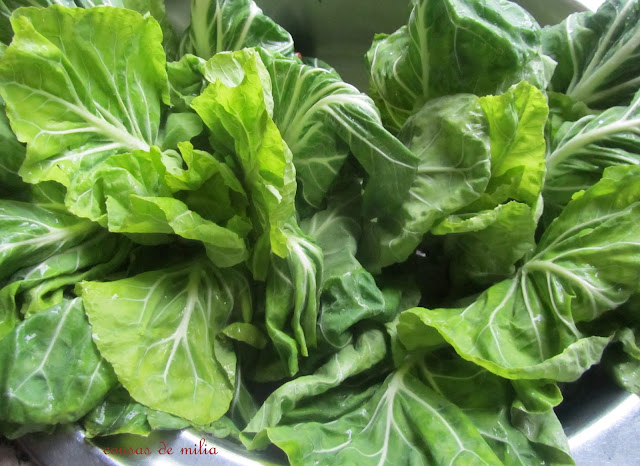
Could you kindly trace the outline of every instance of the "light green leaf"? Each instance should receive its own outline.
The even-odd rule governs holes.
[[[149,13],[158,21],[162,28],[163,32],[163,42],[168,55],[172,56],[177,52],[177,38],[168,18],[163,0],[3,0],[0,4],[0,35],[0,39],[9,43],[11,35],[11,28],[9,20],[11,13],[18,8],[35,6],[40,7],[47,7],[53,5],[58,5],[70,8],[80,7],[81,8],[89,8],[97,6],[107,6],[130,9],[143,14]]]
[[[45,9],[21,9],[12,16],[15,39],[7,49],[0,64],[0,93],[5,101],[9,118],[19,140],[27,143],[27,156],[19,174],[30,183],[54,179],[67,187],[76,173],[91,167],[113,154],[139,149],[148,150],[158,137],[162,102],[168,103],[169,99],[164,52],[161,45],[162,33],[156,21],[131,10],[100,8],[88,9],[52,7]]]
[[[168,117],[160,137],[162,150],[175,149],[182,143],[190,141],[197,136],[202,133],[204,126],[201,119],[194,113],[171,113]]]
[[[184,34],[180,47],[180,55],[191,54],[207,59],[222,51],[235,51],[245,48],[259,46],[277,53],[288,55],[293,54],[293,41],[290,34],[266,16],[253,0],[191,0],[191,24]]]
[[[193,100],[192,106],[204,121],[211,133],[211,143],[215,151],[232,159],[234,168],[245,188],[252,205],[252,219],[255,237],[262,246],[256,247],[252,261],[255,276],[263,278],[268,264],[268,243],[277,256],[284,258],[289,253],[284,226],[295,214],[294,201],[296,188],[295,171],[291,153],[271,117],[273,103],[270,99],[271,89],[268,75],[258,53],[253,50],[243,50],[238,52],[217,54],[207,64],[206,78],[211,82],[200,96]]]
[[[53,424],[74,422],[93,408],[116,383],[116,379],[111,368],[100,356],[91,338],[91,329],[83,312],[82,299],[65,300],[65,301],[26,320],[0,342],[0,417],[3,423],[36,424]]]
[[[204,218],[180,200],[173,197],[173,190],[199,188],[220,169],[224,170],[221,163],[208,153],[194,150],[188,142],[180,145],[183,155],[161,154],[155,147],[149,152],[141,151],[113,155],[90,171],[82,172],[75,177],[68,191],[65,202],[69,210],[77,215],[95,220],[113,232],[148,235],[169,234],[173,233],[187,239],[199,241],[203,243],[211,260],[218,266],[226,267],[235,265],[245,260],[248,255],[243,237],[244,231],[235,232],[236,216],[244,213],[232,211],[227,218],[220,214],[214,219],[218,224]],[[238,189],[238,180],[231,188]],[[209,202],[215,201],[215,197],[211,196]],[[182,168],[183,163],[187,165],[186,169]]]
[[[235,340],[243,342],[258,349],[264,349],[269,341],[266,336],[259,328],[252,324],[240,322],[234,322],[223,329],[222,332],[228,337]]]
[[[537,203],[541,192],[545,173],[545,154],[546,144],[544,136],[545,125],[548,117],[549,111],[545,95],[538,89],[527,82],[522,82],[501,95],[481,97],[480,101],[488,119],[491,150],[491,178],[485,192],[477,204],[491,208],[510,200],[520,201],[532,207]]]
[[[238,271],[230,270],[223,274],[205,259],[112,282],[81,282],[76,289],[82,295],[99,350],[112,365],[120,381],[135,400],[153,409],[161,410],[181,417],[195,424],[205,425],[217,420],[228,411],[234,390],[236,359],[232,349],[223,341],[217,338],[218,334],[229,322],[230,317],[239,304],[235,297],[244,290],[245,278]]]

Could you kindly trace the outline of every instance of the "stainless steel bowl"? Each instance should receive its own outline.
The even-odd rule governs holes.
[[[367,77],[363,58],[375,33],[382,32],[391,33],[406,22],[409,0],[256,0],[264,11],[291,32],[301,53],[320,58],[334,66],[345,80],[365,90],[367,86]],[[640,431],[640,398],[617,389],[598,368],[594,368],[566,390],[569,394],[558,410],[576,462],[581,466],[621,465],[640,465],[640,446],[636,439],[636,432]],[[162,441],[178,450],[182,447],[190,447],[199,442],[201,435],[188,431],[177,433],[156,433],[146,439],[131,436],[103,439],[93,444],[85,440],[80,430],[66,429],[51,435],[33,434],[22,438],[19,443],[42,465],[76,465],[97,466],[118,464],[149,465],[187,464],[192,466],[211,464],[211,458],[202,456],[171,458],[154,455],[148,457],[132,456],[113,457],[102,453],[106,446],[160,446]],[[519,0],[518,2],[535,16],[541,24],[551,24],[559,22],[572,12],[585,10],[586,6],[577,0]],[[207,443],[218,448],[215,465],[244,465],[259,464],[279,460],[245,452],[240,447],[225,441],[207,439]],[[166,0],[172,20],[178,29],[184,29],[189,21],[188,0]],[[593,6],[598,0],[584,0]]]

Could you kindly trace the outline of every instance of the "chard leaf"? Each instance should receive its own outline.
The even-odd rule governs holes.
[[[0,300],[3,304],[3,311],[14,313],[19,312],[26,317],[58,304],[63,301],[63,297],[66,287],[71,287],[82,280],[101,278],[119,268],[126,260],[131,248],[131,242],[122,236],[112,235],[105,231],[98,231],[81,243],[70,248],[61,250],[38,264],[22,269],[10,277],[10,284],[0,290]]]
[[[561,425],[550,405],[540,413],[530,413],[523,409],[517,393],[511,386],[510,382],[458,357],[442,352],[436,352],[418,362],[416,366],[421,378],[427,386],[460,408],[470,420],[503,463],[513,465],[542,464],[573,464],[570,454],[568,442]]]
[[[414,335],[426,326],[435,329],[463,357],[501,376],[514,379],[545,379],[561,381],[574,381],[590,366],[598,361],[611,337],[589,337],[582,334],[576,326],[577,322],[592,320],[625,302],[636,289],[640,271],[640,242],[635,224],[640,207],[640,167],[615,167],[607,170],[602,180],[569,204],[545,232],[531,258],[521,267],[516,276],[491,287],[467,307],[458,309],[413,309],[402,314],[399,329],[400,340],[415,347],[439,344],[432,336],[421,343]]]
[[[450,273],[455,286],[460,290],[469,291],[469,282],[475,285],[486,285],[495,283],[513,275],[517,271],[514,264],[535,248],[535,234],[537,223],[534,214],[528,205],[517,202],[509,202],[487,211],[482,211],[475,214],[451,216],[438,224],[430,232],[436,235],[444,235],[444,249],[450,260]]]
[[[222,51],[235,51],[245,48],[259,46],[274,52],[289,55],[293,54],[293,41],[290,34],[266,16],[253,0],[191,0],[191,24],[185,32],[180,45],[180,55],[191,54],[207,59]]]
[[[181,417],[194,424],[205,425],[217,420],[227,412],[234,392],[236,357],[229,345],[217,337],[239,305],[235,298],[246,289],[246,279],[242,274],[231,269],[223,274],[206,260],[201,260],[112,282],[81,282],[76,289],[82,295],[99,350],[112,365],[120,381],[135,400],[153,409],[161,410]]]
[[[252,260],[252,268],[256,277],[264,278],[268,264],[269,246],[278,257],[285,258],[289,252],[284,226],[295,214],[294,200],[296,188],[295,171],[291,153],[271,117],[273,108],[269,77],[257,51],[247,49],[242,51],[221,53],[212,58],[207,64],[206,78],[211,82],[202,94],[192,101],[192,106],[210,130],[212,146],[218,153],[231,158],[252,205],[251,216],[257,245]]]
[[[469,292],[468,286],[493,284],[515,273],[515,263],[535,247],[534,236],[539,215],[540,198],[545,170],[545,143],[544,132],[548,114],[546,99],[542,92],[527,82],[522,82],[501,95],[481,97],[480,102],[487,116],[491,151],[491,177],[484,192],[478,199],[447,218],[430,231],[438,235],[455,234],[446,236],[444,240],[453,281],[458,290]]]
[[[490,152],[487,119],[477,97],[470,95],[437,98],[428,103],[415,115],[409,119],[399,135],[399,139],[419,158],[417,171],[398,181],[398,193],[402,195],[402,201],[399,205],[387,198],[385,211],[377,209],[378,215],[365,225],[359,252],[363,263],[368,270],[377,271],[381,267],[406,260],[419,244],[424,234],[432,228],[437,221],[475,201],[486,188],[490,174]]]
[[[267,331],[282,361],[286,363],[291,377],[298,372],[298,353],[305,357],[309,355],[309,350],[317,347],[316,328],[319,305],[319,297],[322,280],[323,257],[321,249],[300,231],[299,227],[292,223],[287,227],[287,241],[290,251],[286,258],[272,257],[267,280],[265,310]]]
[[[268,444],[267,436],[269,428],[277,426],[285,416],[299,405],[339,385],[348,378],[361,373],[379,363],[386,356],[386,345],[383,333],[379,330],[370,330],[359,336],[355,341],[339,351],[313,374],[299,377],[283,385],[274,391],[263,404],[243,432],[241,438],[244,444],[250,449],[261,448]]]
[[[116,378],[108,364],[102,359],[91,338],[91,329],[83,312],[82,299],[68,300],[37,314],[18,325],[13,332],[0,341],[0,418],[3,423],[34,424],[53,424],[74,422],[93,408],[116,383]]]
[[[68,187],[75,173],[88,169],[111,155],[139,149],[148,150],[158,136],[162,102],[169,102],[164,52],[161,47],[162,33],[156,21],[131,10],[102,8],[70,9],[55,6],[45,9],[20,9],[11,18],[16,37],[5,52],[0,67],[0,94],[5,101],[9,118],[19,140],[27,143],[26,159],[19,173],[30,184],[52,179]]]
[[[488,118],[491,152],[491,177],[488,185],[480,200],[474,205],[467,209],[472,211],[475,205],[483,205],[492,208],[510,200],[520,201],[532,207],[538,202],[542,188],[545,172],[545,152],[546,144],[544,136],[545,125],[548,117],[549,111],[545,95],[538,89],[527,82],[522,82],[499,96],[486,96],[479,100]]]
[[[229,213],[231,218],[219,214],[215,223],[204,218],[179,199],[172,197],[175,190],[199,188],[219,170],[227,171],[214,157],[204,151],[195,151],[189,143],[180,144],[183,156],[162,154],[154,147],[150,152],[140,151],[113,155],[89,171],[78,174],[70,185],[65,201],[69,210],[77,215],[97,221],[113,232],[141,235],[175,234],[187,239],[203,242],[208,255],[215,264],[222,267],[234,266],[249,257],[243,237],[246,232],[242,229],[236,229],[235,225],[241,223],[235,216],[244,213],[233,211]],[[234,182],[231,189],[238,189],[239,182],[227,176],[226,180]],[[216,198],[210,195],[209,202],[215,202]],[[145,237],[135,236],[142,242]],[[187,165],[186,169],[182,168],[183,163]]]
[[[543,34],[546,53],[552,56],[559,64],[551,82],[552,90],[565,93],[574,99],[585,103],[592,107],[601,109],[613,105],[628,105],[632,97],[636,92],[640,83],[640,68],[636,59],[640,48],[640,6],[634,0],[609,0],[594,14],[589,12],[573,14],[560,24],[545,29]]]
[[[391,35],[377,35],[367,55],[370,77],[370,93],[381,110],[385,125],[397,131],[403,126],[408,117],[414,114],[430,99],[460,93],[472,93],[479,95],[498,94],[521,81],[528,81],[535,86],[545,89],[553,64],[542,52],[540,28],[532,17],[517,4],[501,0],[438,1],[430,0],[414,0],[408,24]]]
[[[577,322],[594,320],[604,312],[617,307],[626,301],[636,289],[640,272],[640,244],[638,240],[640,233],[634,226],[640,206],[640,166],[622,166],[605,169],[602,179],[582,195],[570,202],[559,217],[545,231],[532,258],[523,266],[526,273],[539,273],[545,277],[542,282],[547,284],[547,278],[554,275],[559,279],[548,290],[554,301],[569,291],[574,297],[571,301],[572,316]]]
[[[81,420],[85,431],[85,437],[90,438],[112,435],[123,434],[131,434],[144,436],[148,436],[151,432],[151,428],[147,419],[148,408],[134,401],[125,389],[121,386],[114,389]]]
[[[96,224],[84,219],[80,219],[64,211],[60,205],[53,208],[46,207],[42,205],[3,200],[0,203],[0,229],[3,233],[0,239],[0,278],[5,278],[21,268],[34,265],[59,252],[82,243],[99,228]]]
[[[288,408],[287,417],[278,426],[279,416],[271,417],[267,414],[277,414],[276,409],[265,413],[264,429],[250,443],[246,441],[260,419],[261,411],[243,433],[245,444],[252,448],[266,438],[285,451],[291,464],[351,464],[374,465],[411,464],[420,465],[449,463],[453,457],[462,464],[502,464],[473,424],[460,409],[424,383],[409,363],[387,377],[383,384],[370,386],[366,389],[332,391],[318,401],[325,409],[322,415],[315,414],[320,410],[302,405],[302,413],[313,412],[314,416],[297,416],[297,405],[288,403],[283,407]],[[342,378],[338,375],[328,387],[314,383],[315,391],[325,391]],[[290,384],[293,389],[296,381],[283,385],[282,390]],[[326,369],[340,370],[327,365]]]
[[[347,151],[351,151],[368,175],[363,196],[363,211],[368,222],[376,223],[381,215],[394,216],[406,200],[411,181],[416,177],[417,157],[383,127],[377,110],[370,99],[352,86],[342,82],[336,74],[330,71],[312,68],[292,59],[279,59],[263,53],[273,86],[274,119],[285,140],[292,150],[302,189],[300,196],[306,204],[318,208],[345,161]],[[385,243],[362,247],[364,251],[384,249],[386,264],[372,263],[374,269],[397,261],[403,252],[386,253],[386,248],[396,248]],[[397,230],[390,234],[400,235]]]
[[[299,195],[305,203],[315,208],[319,208],[345,161],[350,149],[365,158],[367,149],[376,152],[373,146],[379,146],[378,155],[392,159],[397,158],[396,151],[402,156],[402,147],[398,143],[395,152],[387,152],[394,147],[388,142],[384,143],[385,133],[370,130],[380,125],[378,113],[370,99],[331,71],[306,65],[296,60],[275,57],[263,52],[262,56],[272,81],[274,104],[274,120],[293,154],[300,190]],[[358,141],[371,141],[371,147],[358,143]],[[376,159],[371,158],[370,168]]]
[[[179,61],[167,63],[167,71],[171,94],[171,101],[173,106],[179,111],[186,111],[191,110],[191,103],[194,98],[200,95],[206,84],[202,71],[205,61],[201,58],[188,54],[181,57]]]
[[[640,92],[637,92],[629,107],[612,107],[597,115],[587,115],[574,122],[566,122],[558,130],[551,142],[550,153],[547,157],[547,170],[544,190],[545,204],[556,213],[566,206],[576,192],[587,189],[600,179],[605,168],[618,165],[640,165]]]
[[[174,31],[168,19],[163,0],[3,0],[0,3],[0,39],[9,43],[11,35],[10,17],[12,12],[21,7],[47,7],[53,5],[58,5],[70,8],[80,7],[81,8],[89,8],[97,6],[107,6],[130,9],[143,14],[149,13],[158,21],[162,28],[163,32],[165,49],[168,55],[175,55],[177,47],[177,39]]]
[[[355,257],[360,230],[357,218],[360,210],[361,188],[356,180],[347,179],[344,191],[332,196],[327,208],[301,223],[302,230],[315,241],[322,251],[324,263],[321,299],[321,312],[318,324],[318,329],[323,340],[330,345],[337,348],[344,347],[351,339],[353,335],[347,330],[358,322],[369,318],[381,321],[391,320],[390,311],[385,305],[385,299],[371,274],[362,267]]]
[[[15,197],[18,192],[26,190],[26,185],[22,180],[18,174],[20,167],[24,161],[25,155],[25,148],[17,139],[10,127],[5,111],[4,106],[0,104],[0,195],[4,198]]]
[[[162,150],[177,149],[181,143],[190,141],[203,132],[203,124],[201,119],[194,113],[186,112],[184,113],[171,113],[167,118],[165,126],[160,137],[160,141]]]
[[[567,122],[575,122],[588,115],[594,115],[601,112],[590,109],[583,103],[579,102],[564,94],[551,91],[548,91],[549,115],[545,132],[547,141],[551,141],[556,140],[557,134],[562,125]]]

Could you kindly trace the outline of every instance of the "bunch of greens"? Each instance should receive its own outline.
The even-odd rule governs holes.
[[[640,3],[634,0],[610,0],[596,13],[580,13],[544,30],[519,6],[504,0],[413,0],[408,24],[391,35],[377,35],[367,57],[371,84],[369,96],[346,83],[328,64],[296,56],[290,35],[262,13],[252,0],[191,0],[191,26],[181,36],[172,30],[161,0],[0,0],[0,434],[12,438],[76,422],[89,437],[189,428],[234,440],[250,450],[278,446],[294,464],[572,464],[567,442],[553,408],[563,401],[559,383],[575,381],[601,359],[625,388],[640,394],[638,287],[640,276],[640,73]]]

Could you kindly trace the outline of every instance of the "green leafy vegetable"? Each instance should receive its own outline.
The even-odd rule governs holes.
[[[546,202],[554,212],[559,212],[569,201],[576,192],[590,187],[601,178],[603,170],[607,167],[618,165],[640,165],[640,93],[636,93],[629,107],[613,107],[599,114],[585,116],[573,122],[566,122],[560,127],[551,141],[550,152],[547,158],[547,169],[544,193]]]
[[[147,419],[148,408],[132,400],[127,391],[121,387],[117,387],[108,394],[103,401],[88,413],[82,421],[86,433],[89,438],[100,436],[121,434],[126,433],[146,436],[151,433],[151,428]]]
[[[448,0],[444,1],[424,0],[413,0],[408,24],[391,35],[377,35],[367,56],[370,73],[371,94],[381,110],[386,125],[397,130],[430,99],[446,95],[469,92],[484,95],[502,92],[522,80],[545,89],[553,63],[542,52],[540,28],[532,17],[517,4],[501,0],[482,1],[476,0]]]
[[[191,54],[207,59],[222,51],[234,51],[249,47],[259,46],[286,55],[291,55],[293,51],[293,42],[289,33],[263,14],[253,0],[191,0],[191,23],[182,40],[180,51],[182,55]]]
[[[370,96],[345,83],[331,64],[295,53],[292,36],[264,14],[252,0],[192,0],[189,27],[177,38],[161,0],[0,0],[0,434],[13,438],[71,423],[88,437],[147,436],[184,428],[249,449],[279,448],[293,465],[312,464],[572,464],[566,437],[554,410],[565,394],[565,385],[599,362],[629,391],[639,393],[640,165],[637,1],[610,0],[596,13],[582,13],[544,30],[519,6],[505,0],[412,0],[408,24],[393,34],[376,36],[367,57],[371,86]]]
[[[134,399],[150,407],[177,415],[197,424],[208,424],[220,418],[228,409],[233,394],[236,357],[231,347],[216,335],[228,323],[238,305],[234,297],[245,289],[245,277],[239,273],[226,273],[224,277],[213,265],[204,261],[196,261],[171,268],[143,274],[114,282],[82,282],[77,289],[83,298],[99,350],[112,365],[119,379]]]
[[[577,329],[576,322],[592,320],[625,302],[635,290],[640,272],[638,231],[634,226],[640,206],[639,167],[616,167],[606,171],[603,179],[571,203],[545,232],[532,256],[519,270],[515,277],[493,286],[464,309],[409,310],[401,317],[400,336],[410,347],[440,345],[442,340],[430,332],[421,342],[412,333],[419,331],[421,323],[434,329],[464,357],[503,377],[518,379],[548,379],[562,381],[575,381],[588,367],[598,362],[611,337],[585,336]]]
[[[612,105],[627,105],[637,90],[640,84],[638,64],[636,58],[640,45],[638,41],[638,24],[640,17],[640,8],[636,1],[630,0],[609,0],[594,14],[590,12],[574,14],[558,25],[545,29],[543,34],[545,51],[559,63],[553,76],[551,84],[554,91],[565,93],[574,99],[596,108],[605,108]]]
[[[164,54],[160,42],[162,33],[156,21],[129,10],[119,9],[68,9],[55,6],[47,9],[20,9],[11,17],[15,37],[5,52],[0,67],[0,93],[7,107],[7,113],[19,140],[27,143],[26,159],[19,173],[30,184],[53,179],[68,187],[75,173],[88,169],[113,154],[138,150],[149,150],[158,136],[162,103],[169,100]]]
[[[81,299],[71,300],[67,300],[24,321],[10,334],[0,341],[0,401],[2,422],[27,425],[55,424],[75,421],[91,410],[117,381],[109,365],[100,355],[91,338],[91,329],[84,314]],[[3,428],[3,435],[11,434]]]

